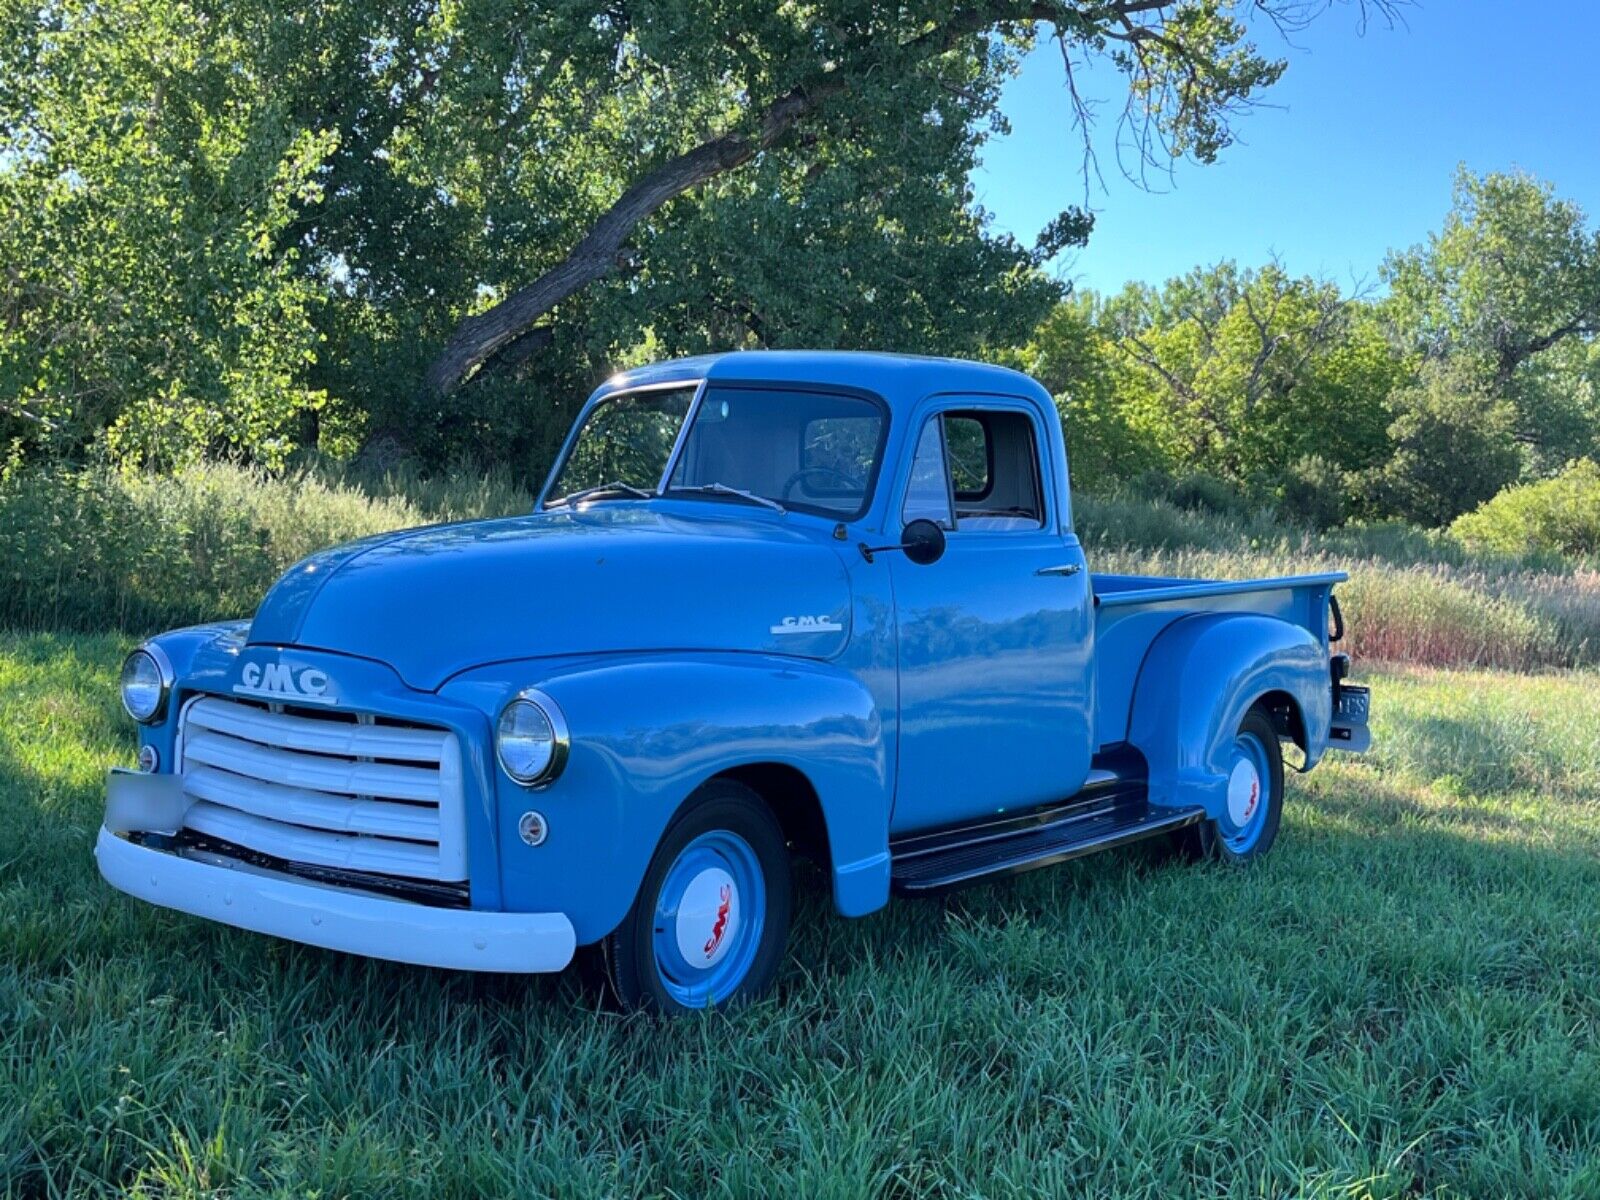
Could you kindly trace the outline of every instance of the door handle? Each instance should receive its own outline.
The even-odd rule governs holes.
[[[1076,563],[1069,563],[1060,565],[1041,568],[1036,571],[1037,576],[1058,576],[1067,577],[1075,575],[1081,571],[1083,565]]]

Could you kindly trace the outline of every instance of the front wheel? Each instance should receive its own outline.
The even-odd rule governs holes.
[[[1271,849],[1279,830],[1284,799],[1284,773],[1281,741],[1270,717],[1258,707],[1245,715],[1229,753],[1226,809],[1219,818],[1181,831],[1180,847],[1190,858],[1245,863],[1264,856]]]
[[[791,908],[790,862],[781,827],[759,795],[738,782],[718,779],[700,788],[661,839],[629,916],[600,944],[600,961],[610,989],[624,1009],[648,1009],[671,1013],[734,1004],[763,995],[774,982],[786,948]]]

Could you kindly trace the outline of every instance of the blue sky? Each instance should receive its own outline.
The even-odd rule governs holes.
[[[1272,30],[1259,31],[1262,47],[1289,60],[1284,78],[1239,125],[1239,141],[1210,166],[1180,163],[1173,181],[1156,175],[1152,194],[1125,182],[1112,155],[1114,72],[1098,72],[1085,90],[1107,96],[1096,136],[1105,188],[1095,185],[1088,198],[1098,220],[1088,248],[1063,256],[1055,268],[1081,286],[1114,291],[1130,278],[1154,282],[1227,257],[1256,266],[1276,253],[1292,273],[1324,275],[1348,287],[1353,278],[1375,284],[1385,250],[1417,243],[1441,223],[1458,161],[1475,171],[1521,168],[1554,183],[1560,193],[1600,220],[1600,2],[1560,0],[1524,7],[1513,0],[1431,0],[1406,10],[1407,27],[1370,26],[1360,37],[1354,9],[1338,4],[1287,47]],[[978,200],[994,217],[994,227],[1031,244],[1044,224],[1065,206],[1084,201],[1079,135],[1069,127],[1059,52],[1052,42],[1032,55],[1004,97],[1012,135],[990,143],[974,183]]]

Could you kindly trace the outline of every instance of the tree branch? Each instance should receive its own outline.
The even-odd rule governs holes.
[[[746,162],[773,143],[826,98],[844,89],[844,80],[823,78],[811,85],[795,88],[772,104],[761,117],[755,134],[727,133],[703,143],[655,168],[623,193],[563,261],[483,313],[463,319],[428,372],[427,384],[436,394],[454,390],[480,366],[567,297],[612,271],[633,228],[669,201]]]

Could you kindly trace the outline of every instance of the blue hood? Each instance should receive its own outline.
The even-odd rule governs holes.
[[[843,561],[824,531],[776,515],[735,513],[719,505],[703,514],[685,514],[680,506],[613,502],[591,508],[417,529],[373,538],[321,552],[290,569],[265,597],[251,625],[249,643],[297,646],[361,656],[391,665],[413,688],[431,691],[463,669],[502,660],[604,652],[673,650],[762,651],[825,659],[840,651],[850,632],[850,588]]]

